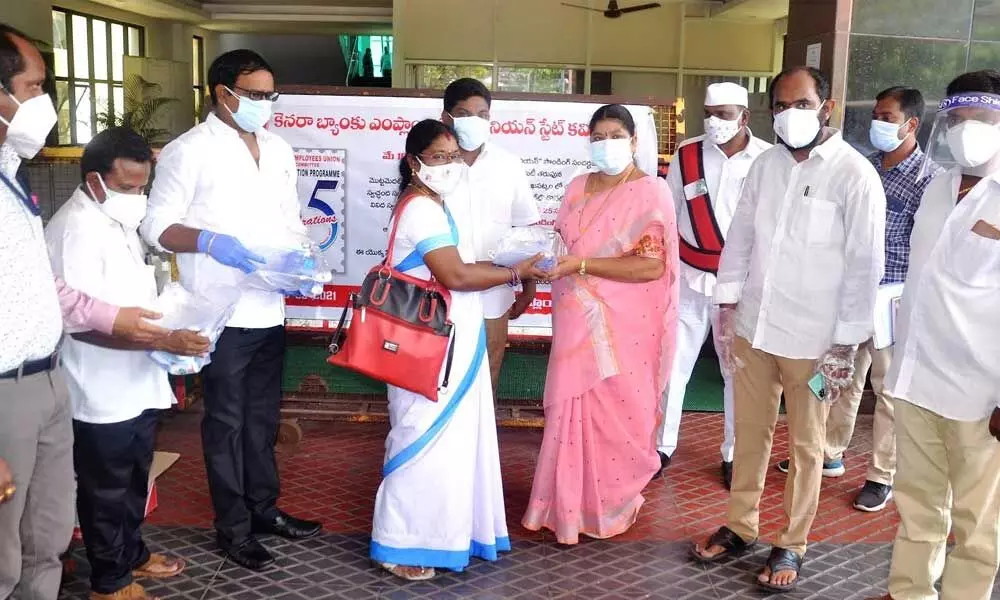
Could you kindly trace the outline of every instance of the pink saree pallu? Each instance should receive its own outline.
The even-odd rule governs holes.
[[[553,338],[544,399],[545,429],[528,508],[522,523],[528,530],[551,529],[560,543],[576,544],[580,534],[602,539],[618,535],[632,526],[644,501],[641,492],[660,466],[654,439],[660,416],[660,400],[672,362],[677,313],[677,252],[675,215],[670,194],[664,182],[648,176],[584,199],[585,175],[571,182],[555,225],[572,255],[587,259],[638,255],[665,260],[666,270],[659,279],[644,283],[617,282],[588,275],[575,275],[553,282]]]

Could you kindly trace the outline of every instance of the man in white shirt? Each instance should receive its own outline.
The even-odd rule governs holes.
[[[464,181],[446,200],[454,210],[469,211],[474,228],[471,232],[477,261],[488,262],[502,237],[514,227],[536,224],[540,218],[536,202],[519,158],[498,145],[489,142],[491,97],[489,90],[478,80],[466,78],[453,81],[444,92],[444,109],[442,121],[455,128],[463,158],[468,167]],[[522,291],[516,298],[512,287],[504,285],[481,293],[487,332],[487,343],[493,388],[496,393],[507,342],[509,321],[520,317],[531,304],[535,296],[535,281],[524,281]]]
[[[682,262],[678,327],[676,350],[669,385],[662,398],[664,417],[658,441],[661,469],[667,467],[676,448],[686,388],[697,360],[717,314],[712,299],[722,248],[741,194],[744,180],[753,160],[772,145],[753,136],[749,129],[748,90],[736,84],[727,82],[708,85],[705,103],[705,134],[686,141],[678,149],[667,179],[677,212],[680,258]],[[723,483],[728,490],[731,482],[734,441],[732,394],[732,378],[724,371],[724,438],[721,446]]]
[[[1000,322],[996,299],[1000,291],[1000,72],[992,70],[962,74],[948,86],[946,99],[942,101],[927,152],[930,157],[953,158],[956,166],[933,180],[926,189],[916,216],[911,239],[910,264],[899,312],[894,356],[886,384],[896,401],[895,416],[898,458],[894,495],[901,522],[894,545],[886,600],[989,600],[1000,561]],[[945,554],[950,530],[956,544]]]
[[[219,56],[208,69],[209,88],[214,108],[208,119],[165,147],[160,155],[150,198],[149,213],[141,228],[147,242],[176,254],[182,284],[195,293],[221,281],[235,283],[243,272],[251,272],[264,260],[249,249],[281,248],[304,234],[296,188],[297,171],[293,151],[286,142],[264,129],[277,96],[272,68],[258,55],[248,50],[237,50]],[[320,524],[294,518],[278,510],[279,483],[274,451],[278,427],[285,342],[283,297],[280,293],[245,290],[203,373],[205,404],[202,437],[219,546],[238,564],[256,571],[273,564],[274,559],[253,534],[274,534],[295,540],[319,534]]]
[[[826,126],[834,107],[828,80],[817,70],[801,66],[783,71],[771,82],[770,97],[775,129],[782,143],[763,153],[751,167],[722,257],[714,299],[719,306],[724,368],[733,369],[736,440],[728,523],[704,544],[693,546],[695,558],[708,563],[744,551],[757,541],[761,500],[782,392],[784,396],[791,460],[785,491],[785,524],[757,581],[767,591],[787,591],[795,587],[819,499],[828,403],[850,384],[857,345],[871,338],[875,295],[884,267],[885,197],[879,177],[872,164],[843,140],[839,131]]]
[[[95,330],[126,340],[148,342],[162,338],[169,333],[145,320],[157,315],[139,307],[118,307],[87,296],[54,277],[45,247],[39,203],[24,179],[17,174],[23,160],[32,158],[40,151],[58,118],[51,98],[42,90],[47,79],[45,61],[28,36],[0,21],[0,598],[56,598],[63,569],[59,558],[69,543],[73,528],[72,416],[58,351],[64,328],[78,331]]]
[[[145,598],[144,588],[133,580],[133,575],[163,578],[180,574],[185,562],[150,553],[142,539],[140,527],[144,519],[149,477],[159,412],[170,407],[175,400],[166,372],[150,359],[147,350],[162,350],[176,354],[197,355],[208,352],[210,341],[191,331],[176,331],[152,345],[125,342],[94,331],[73,334],[65,340],[61,354],[73,409],[74,463],[77,476],[77,512],[91,571],[91,600],[121,597]],[[138,134],[126,128],[111,128],[95,136],[85,148],[81,161],[82,185],[55,214],[44,231],[54,274],[84,293],[114,304],[151,305],[158,295],[152,266],[145,263],[145,252],[136,230],[146,211],[145,189],[152,167],[152,149]]]

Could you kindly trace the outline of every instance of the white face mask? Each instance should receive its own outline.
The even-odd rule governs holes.
[[[633,162],[633,153],[631,145],[631,138],[623,138],[621,139],[607,139],[590,143],[591,162],[605,175],[619,175]]]
[[[489,120],[481,118],[477,116],[471,116],[467,117],[453,117],[454,128],[457,134],[459,146],[464,150],[471,152],[483,146],[490,137],[491,129],[491,124]]]
[[[127,230],[136,230],[146,215],[148,202],[146,194],[126,194],[111,190],[107,187],[102,177],[98,173],[98,178],[105,195],[104,203],[98,203],[99,209],[107,216],[120,224]],[[87,183],[92,198],[97,198],[92,187]]]
[[[947,131],[946,138],[948,146],[954,159],[965,169],[974,169],[990,162],[1000,154],[1000,130],[997,126],[975,120],[967,120],[952,127]]]
[[[733,139],[742,129],[740,122],[740,118],[731,121],[725,120],[715,116],[711,116],[705,119],[704,124],[706,139],[716,145],[722,145],[727,143]]]
[[[0,116],[0,121],[8,127],[6,142],[21,158],[30,159],[37,155],[45,143],[47,137],[58,120],[56,112],[50,97],[44,94],[30,99],[22,103],[15,98],[13,94],[0,87],[19,107],[10,122]]]
[[[808,146],[816,139],[820,131],[821,125],[819,119],[819,113],[821,109],[805,109],[789,108],[774,116],[774,129],[777,135],[791,148],[798,149]]]
[[[420,171],[415,174],[424,185],[436,193],[442,196],[449,194],[455,190],[459,183],[465,166],[465,163],[449,163],[442,165],[428,166],[418,157],[417,159],[421,166]]]

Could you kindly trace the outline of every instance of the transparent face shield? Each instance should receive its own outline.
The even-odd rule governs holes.
[[[954,95],[943,100],[939,105],[925,151],[926,156],[919,177],[934,175],[938,167],[946,169],[959,168],[966,174],[983,177],[1000,172],[1000,95],[974,92]]]

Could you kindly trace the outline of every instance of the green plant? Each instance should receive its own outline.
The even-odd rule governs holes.
[[[119,114],[106,108],[97,114],[96,120],[101,128],[118,127],[129,127],[151,144],[160,142],[170,135],[169,130],[157,127],[158,120],[163,109],[179,100],[160,96],[161,85],[149,81],[138,75],[130,75],[123,84],[125,103],[124,110]]]

